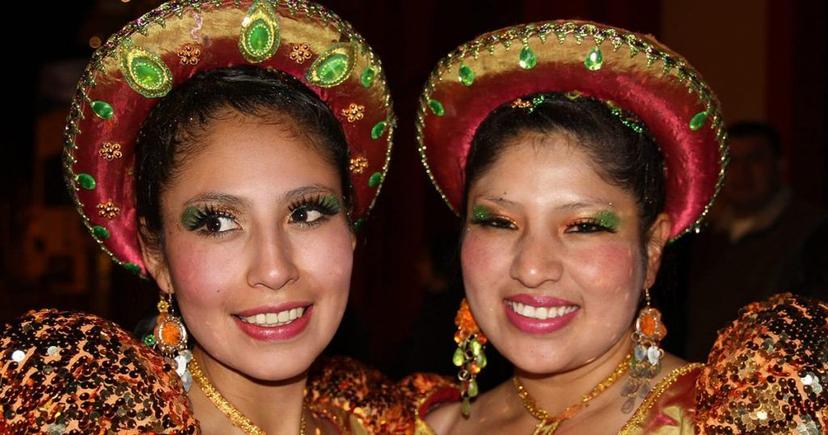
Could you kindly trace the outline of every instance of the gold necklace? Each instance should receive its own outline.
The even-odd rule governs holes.
[[[532,435],[545,435],[554,434],[560,424],[564,421],[571,418],[588,404],[592,400],[611,386],[626,373],[629,368],[631,357],[627,356],[615,369],[610,375],[597,385],[588,393],[584,395],[578,403],[571,405],[559,414],[554,416],[550,415],[547,411],[539,407],[516,375],[513,378],[513,384],[524,407],[528,412],[532,416],[539,421],[534,430]]]
[[[191,373],[193,379],[199,387],[215,406],[219,410],[230,420],[232,424],[240,429],[249,435],[266,435],[266,432],[257,426],[227,400],[221,394],[212,384],[206,376],[194,357],[188,364],[188,369]],[[306,425],[304,404],[300,418],[300,435],[305,435]]]

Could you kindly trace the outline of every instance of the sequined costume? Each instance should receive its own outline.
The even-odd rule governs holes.
[[[828,392],[823,386],[828,386],[828,304],[788,294],[779,294],[766,301],[754,303],[743,308],[739,318],[721,331],[706,364],[691,364],[673,370],[654,387],[619,433],[625,435],[652,434],[694,434],[789,433],[812,435],[824,434],[828,426]],[[418,423],[424,434],[434,433],[422,420],[428,412],[441,403],[459,400],[459,392],[455,389],[453,394],[445,389],[429,388],[419,402]]]
[[[198,433],[198,427],[176,371],[168,361],[112,323],[94,316],[49,310],[28,313],[0,330],[0,433],[45,433],[49,434],[126,432],[139,433]]]
[[[170,362],[111,322],[91,315],[50,310],[29,312],[14,322],[4,325],[0,332],[0,433],[84,434],[89,433],[201,433],[180,379]],[[415,434],[416,409],[424,398],[455,394],[449,382],[439,376],[419,375],[395,384],[378,372],[348,358],[330,358],[322,361],[311,369],[306,396],[308,409],[317,418],[326,420],[342,434]]]

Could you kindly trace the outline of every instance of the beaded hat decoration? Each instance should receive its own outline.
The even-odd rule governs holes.
[[[395,121],[389,91],[380,61],[363,39],[350,25],[322,6],[300,0],[278,2],[271,0],[181,0],[165,3],[125,26],[95,52],[78,85],[65,130],[64,170],[70,192],[85,224],[104,251],[117,263],[139,274],[145,273],[140,250],[133,188],[134,148],[139,129],[153,106],[172,89],[201,71],[247,64],[281,71],[297,78],[325,102],[342,126],[350,153],[349,177],[352,185],[354,225],[358,226],[371,209],[388,170]]]
[[[575,94],[597,99],[632,115],[641,122],[664,154],[666,186],[666,211],[673,221],[671,240],[699,226],[721,186],[727,159],[726,137],[719,102],[699,74],[680,56],[651,37],[596,23],[577,21],[552,21],[514,26],[485,34],[457,48],[442,59],[430,75],[421,98],[417,122],[419,149],[422,161],[431,180],[450,208],[456,212],[462,209],[465,167],[476,130],[492,111],[503,105],[530,102],[533,95],[554,93]]]

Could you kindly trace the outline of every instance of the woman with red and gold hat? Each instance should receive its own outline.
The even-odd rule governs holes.
[[[718,99],[686,60],[650,37],[590,22],[558,21],[516,26],[484,34],[447,55],[432,72],[421,99],[418,129],[422,162],[442,197],[463,220],[461,261],[466,298],[457,317],[456,350],[452,361],[460,368],[456,402],[432,409],[438,400],[425,399],[419,413],[436,434],[453,433],[741,433],[749,431],[816,433],[826,428],[826,398],[820,383],[826,379],[826,306],[786,296],[753,306],[720,338],[707,365],[691,364],[664,352],[659,343],[667,331],[649,297],[666,243],[698,228],[722,183],[727,150]],[[488,341],[514,365],[514,378],[478,396],[477,376],[487,364],[484,348]]]
[[[31,313],[0,329],[0,433],[125,433],[321,433],[398,431],[407,421],[398,400],[374,396],[369,384],[383,380],[348,362],[324,368],[318,382],[309,387],[308,370],[336,332],[347,302],[357,227],[371,209],[388,168],[395,119],[382,66],[366,42],[345,22],[325,8],[305,1],[179,1],[166,3],[124,27],[96,51],[79,84],[67,124],[64,166],[68,185],[84,224],[105,252],[118,264],[156,282],[161,291],[156,328],[139,343],[113,324],[92,316],[46,310]]]

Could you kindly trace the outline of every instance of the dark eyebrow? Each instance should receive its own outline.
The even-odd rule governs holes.
[[[615,205],[608,201],[597,199],[586,201],[578,201],[574,202],[566,203],[558,207],[558,209],[569,210],[575,210],[585,208],[592,208],[597,206],[612,209],[616,209]]]
[[[220,204],[237,208],[246,204],[246,200],[233,195],[215,192],[206,192],[197,195],[185,202],[185,206],[189,206],[197,203],[210,202],[220,203]]]
[[[502,197],[490,196],[483,196],[482,199],[499,204],[504,205],[517,205],[517,203],[513,201],[506,199]]]
[[[294,189],[289,191],[284,194],[284,199],[289,201],[300,198],[308,194],[313,193],[329,193],[333,194],[335,192],[333,190],[325,186],[318,184],[312,184],[314,185],[305,186]]]
[[[590,208],[598,206],[613,209],[617,208],[612,202],[597,198],[591,198],[585,201],[576,201],[565,203],[556,207],[556,209],[563,210],[575,210],[585,208]],[[513,201],[497,196],[483,196],[482,199],[504,206],[518,206],[519,204]]]

